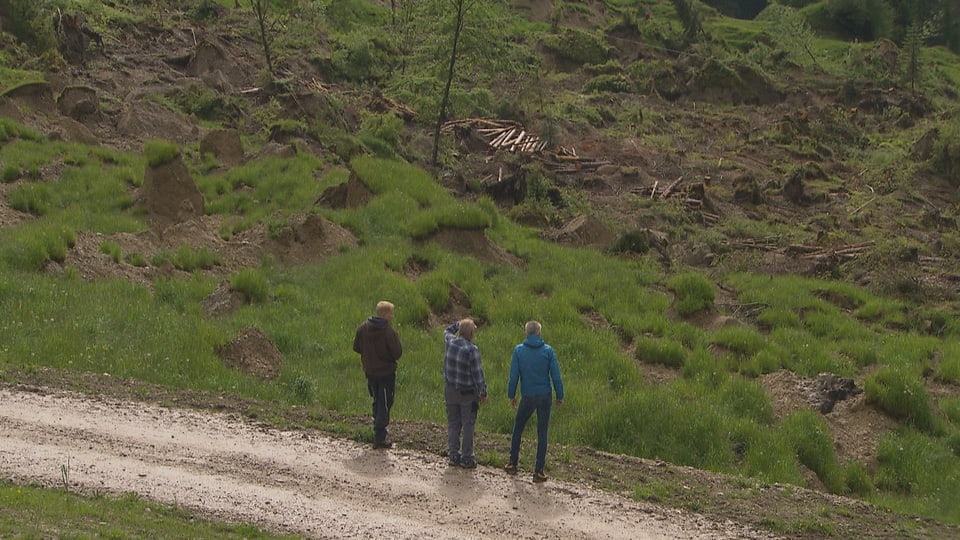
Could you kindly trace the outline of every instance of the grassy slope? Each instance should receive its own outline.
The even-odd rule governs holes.
[[[431,313],[443,315],[453,285],[470,297],[471,312],[483,322],[479,339],[493,393],[503,393],[508,354],[525,319],[539,318],[563,363],[571,403],[556,415],[555,441],[755,477],[762,482],[804,483],[804,471],[811,468],[828,488],[956,524],[960,468],[954,455],[960,401],[955,394],[933,398],[921,384],[928,369],[950,384],[960,380],[956,323],[948,316],[941,336],[926,335],[916,321],[932,318],[923,304],[884,296],[848,284],[814,279],[713,272],[708,281],[734,291],[737,303],[767,305],[754,324],[710,331],[674,316],[670,307],[679,291],[670,287],[670,274],[652,257],[620,258],[546,244],[532,231],[513,224],[489,203],[459,203],[417,168],[363,157],[349,164],[378,195],[362,209],[317,211],[353,230],[364,243],[320,264],[286,269],[269,261],[256,270],[267,284],[267,299],[220,320],[205,320],[197,303],[216,287],[218,279],[198,273],[193,279],[161,281],[151,289],[118,281],[86,283],[69,271],[59,278],[34,271],[70,244],[70,235],[80,231],[110,233],[142,230],[142,219],[129,209],[126,192],[136,183],[144,160],[134,153],[48,143],[36,134],[5,124],[10,139],[0,152],[4,168],[27,172],[7,187],[6,197],[41,216],[0,233],[0,303],[7,315],[0,327],[0,366],[17,371],[47,365],[60,369],[113,374],[168,386],[254,398],[281,405],[301,404],[321,415],[328,410],[359,416],[369,407],[349,344],[352,331],[377,299],[389,298],[400,306],[397,320],[407,351],[399,381],[405,398],[398,403],[397,418],[442,423],[436,327],[424,327]],[[754,376],[783,367],[810,376],[826,371],[869,380],[873,399],[901,418],[904,429],[881,442],[881,463],[858,464],[838,462],[818,416],[798,414],[778,424]],[[333,156],[297,163],[289,177],[273,174],[278,164],[255,162],[225,174],[203,174],[201,160],[190,162],[211,208],[228,214],[244,208],[246,220],[279,220],[277,213],[303,211],[323,188],[347,178],[342,162],[316,183],[313,178]],[[248,324],[260,327],[286,355],[279,381],[267,384],[222,366],[213,350]],[[525,262],[519,267],[466,258],[433,244],[413,241],[438,223],[473,225],[488,222],[487,236]],[[645,360],[676,365],[683,377],[663,386],[646,385],[635,363],[634,346],[645,351]],[[480,419],[480,428],[492,434],[509,432],[512,414],[505,400],[493,400]],[[733,42],[749,42],[757,26],[720,20],[713,28]],[[39,188],[30,175],[54,163],[65,168],[52,189]],[[254,187],[271,206],[255,216],[238,185]],[[946,78],[956,71],[956,58],[931,51]],[[404,272],[410,260],[425,268],[414,280]],[[589,323],[587,314],[600,315],[601,327]],[[4,71],[6,78],[23,78],[17,71]]]

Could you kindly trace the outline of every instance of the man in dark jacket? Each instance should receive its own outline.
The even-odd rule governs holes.
[[[360,354],[362,366],[367,379],[368,392],[373,399],[372,409],[373,413],[374,448],[391,448],[393,443],[387,440],[387,427],[389,423],[390,410],[394,402],[397,362],[402,354],[402,347],[397,331],[389,324],[394,315],[394,305],[386,300],[377,303],[375,315],[370,317],[357,328],[352,350]]]
[[[544,482],[547,478],[544,471],[546,458],[548,429],[553,393],[556,392],[556,404],[561,405],[564,399],[564,390],[557,358],[551,346],[545,343],[541,336],[541,324],[536,321],[530,321],[525,324],[526,339],[516,346],[513,352],[508,385],[508,396],[516,413],[514,428],[512,436],[509,460],[505,468],[508,473],[517,474],[521,438],[525,425],[535,411],[537,415],[537,445],[536,460],[533,478],[534,482]],[[521,399],[518,407],[516,396],[518,384],[521,388]]]

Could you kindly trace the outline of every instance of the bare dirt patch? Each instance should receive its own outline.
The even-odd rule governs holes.
[[[52,487],[68,484],[69,489],[80,492],[136,493],[152,500],[179,505],[216,519],[254,523],[270,530],[304,535],[310,538],[555,538],[690,539],[774,538],[742,526],[714,522],[691,512],[678,512],[559,480],[535,485],[528,477],[512,477],[484,465],[473,471],[447,467],[440,458],[414,449],[375,450],[361,444],[313,432],[285,431],[253,424],[231,415],[206,413],[57,392],[2,388],[0,394],[0,468],[5,478]]]

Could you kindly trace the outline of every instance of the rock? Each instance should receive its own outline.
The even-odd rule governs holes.
[[[57,100],[57,107],[60,113],[73,119],[81,122],[90,117],[99,118],[100,114],[99,98],[95,89],[85,86],[68,86],[61,93]]]

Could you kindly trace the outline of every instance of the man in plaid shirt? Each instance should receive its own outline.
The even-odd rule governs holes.
[[[476,419],[480,405],[486,402],[487,391],[479,349],[473,342],[477,327],[472,319],[464,319],[453,323],[445,329],[445,352],[442,372],[445,380],[445,399],[448,424],[448,458],[451,465],[472,469],[477,466],[474,450],[474,436]]]

